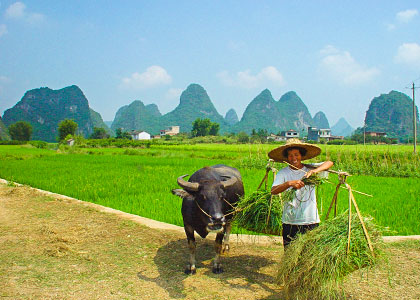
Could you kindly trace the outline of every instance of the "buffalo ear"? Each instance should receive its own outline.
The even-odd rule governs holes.
[[[174,189],[173,188],[172,193],[175,195],[187,200],[189,200],[193,199],[193,196],[189,193],[183,189]]]

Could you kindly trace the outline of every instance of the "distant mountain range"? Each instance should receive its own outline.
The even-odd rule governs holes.
[[[28,91],[14,107],[5,111],[3,118],[4,125],[8,126],[18,121],[27,121],[33,125],[33,139],[56,141],[58,123],[65,119],[73,119],[79,126],[79,132],[86,136],[92,133],[94,127],[102,127],[112,134],[118,127],[126,131],[135,130],[143,130],[153,134],[158,134],[161,130],[171,126],[180,126],[180,132],[191,132],[193,121],[198,118],[208,118],[213,122],[220,123],[220,133],[243,131],[249,133],[253,130],[265,129],[269,132],[274,133],[291,129],[300,131],[305,130],[310,126],[321,128],[329,128],[328,120],[323,112],[319,112],[312,118],[306,106],[300,97],[293,91],[285,93],[278,101],[274,100],[271,93],[268,89],[264,90],[250,102],[240,121],[234,109],[230,109],[224,118],[218,113],[207,93],[203,87],[197,84],[190,84],[180,97],[180,103],[174,110],[166,114],[162,115],[155,104],[144,105],[142,101],[136,100],[118,110],[111,125],[111,129],[104,123],[100,114],[90,108],[88,101],[81,90],[75,85],[58,90],[43,88]],[[405,135],[409,130],[410,111],[409,107],[411,99],[404,94],[393,91],[389,94],[381,96],[373,99],[366,116],[367,129]],[[354,129],[342,118],[331,129],[333,135],[349,136]],[[0,138],[5,139],[7,132],[0,119]]]

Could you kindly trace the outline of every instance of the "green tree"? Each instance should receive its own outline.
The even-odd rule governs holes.
[[[131,135],[127,132],[122,130],[122,128],[117,128],[115,132],[116,134],[116,139],[132,139]]]
[[[60,142],[64,140],[68,135],[74,136],[78,126],[78,124],[72,120],[66,119],[62,121],[61,121],[58,126],[59,140]]]
[[[249,142],[249,138],[248,134],[242,131],[237,134],[238,142],[241,143],[247,143]]]
[[[216,123],[212,123],[209,130],[209,135],[216,136],[218,135],[220,127],[220,124]]]
[[[24,141],[28,141],[31,139],[32,131],[32,127],[30,123],[24,121],[20,121],[10,125],[8,129],[12,140]]]
[[[191,133],[193,137],[202,136],[213,135],[217,135],[220,128],[220,124],[211,122],[209,118],[202,119],[198,118],[192,123],[193,127]]]
[[[94,127],[94,130],[90,137],[90,139],[106,139],[110,137],[109,134],[107,134],[105,129],[100,127]]]

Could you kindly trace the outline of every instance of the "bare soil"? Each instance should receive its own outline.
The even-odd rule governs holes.
[[[216,276],[211,271],[211,261],[213,257],[213,239],[198,239],[197,274],[189,277],[183,273],[188,253],[185,237],[180,230],[152,228],[137,223],[112,213],[103,212],[91,206],[65,198],[45,195],[27,187],[17,187],[0,184],[0,298],[13,299],[284,299],[282,288],[275,283],[277,265],[281,262],[283,252],[282,245],[274,240],[269,243],[250,242],[237,239],[231,243],[231,250],[223,259],[225,272]],[[350,299],[420,299],[420,241],[415,241],[388,244],[389,263],[380,265],[368,271],[354,272],[343,284],[343,288]]]

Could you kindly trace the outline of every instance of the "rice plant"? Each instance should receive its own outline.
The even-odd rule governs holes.
[[[351,250],[347,251],[348,234],[348,213],[343,213],[337,217],[322,223],[319,227],[298,237],[290,243],[284,254],[283,260],[280,264],[277,279],[279,283],[283,285],[288,296],[292,299],[339,299],[343,296],[340,291],[339,286],[345,276],[356,270],[375,265],[382,255],[383,246],[381,229],[373,223],[372,218],[367,217],[363,219],[368,231],[373,245],[374,253],[370,252],[361,224],[357,215],[353,215],[350,245]]]

